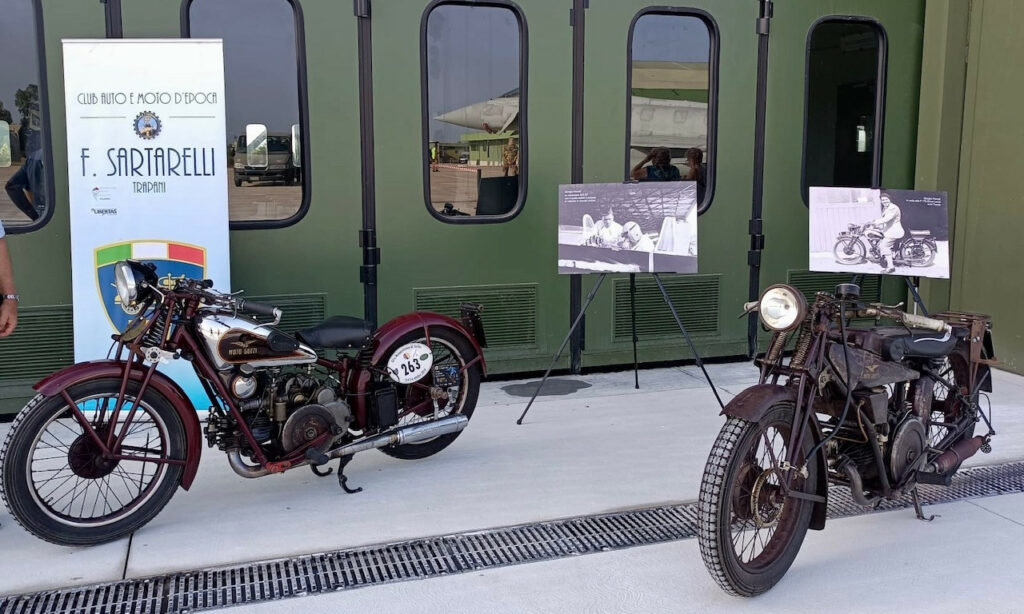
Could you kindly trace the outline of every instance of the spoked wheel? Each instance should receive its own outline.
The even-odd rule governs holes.
[[[702,557],[709,572],[726,592],[740,596],[753,596],[767,591],[782,578],[796,557],[809,525],[813,504],[807,501],[784,496],[781,485],[785,475],[778,465],[787,457],[793,412],[792,404],[778,404],[769,409],[759,423],[731,417],[719,432],[706,465],[699,493],[698,536]],[[817,479],[818,466],[811,461],[807,478],[798,476],[792,481],[791,490],[812,492]],[[806,436],[802,452],[809,453],[813,443]]]
[[[956,426],[964,417],[969,408],[961,396],[969,393],[968,367],[966,361],[962,355],[954,353],[946,356],[934,371],[939,379],[933,387],[932,410],[930,418],[928,436],[930,446],[937,447],[951,434]],[[945,447],[973,436],[976,423],[972,423],[962,435],[947,443]]]
[[[119,460],[104,458],[100,447],[75,416],[62,396],[35,397],[16,418],[0,455],[4,499],[12,515],[25,528],[42,539],[62,545],[93,545],[120,538],[142,527],[158,513],[171,498],[180,481],[183,466],[151,462],[143,459],[183,459],[185,446],[184,429],[175,411],[165,399],[155,394],[137,400],[138,383],[130,382],[114,434],[122,432],[122,425],[133,406],[138,409],[122,440],[120,454],[136,458]],[[96,435],[105,442],[120,385],[120,379],[106,379],[84,383],[70,388],[68,392],[76,407],[89,420]]]
[[[447,329],[432,330],[428,344],[422,331],[415,331],[404,336],[394,343],[384,356],[390,356],[401,347],[411,343],[420,343],[429,346],[433,359],[432,367],[418,380],[409,384],[396,384],[398,404],[398,426],[404,426],[459,414],[471,417],[478,398],[482,370],[479,361],[467,367],[475,356],[475,350],[471,343],[461,335]],[[423,442],[380,448],[385,454],[402,459],[419,459],[435,454],[451,444],[461,432],[456,432],[434,438]]]
[[[849,265],[854,264],[858,264],[866,262],[866,249],[863,243],[859,239],[849,237],[838,240],[834,246],[833,253],[837,263]]]
[[[925,241],[919,241],[915,240],[903,243],[900,247],[899,254],[902,261],[909,263],[915,266],[927,267],[932,265],[936,258],[936,250],[932,245]]]

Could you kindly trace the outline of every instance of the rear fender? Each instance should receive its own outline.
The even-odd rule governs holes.
[[[184,469],[180,484],[183,489],[188,490],[191,486],[197,472],[201,455],[203,436],[195,408],[179,385],[158,370],[151,378],[147,388],[163,396],[175,410],[184,428],[186,440],[186,455]],[[123,377],[125,362],[112,360],[98,360],[78,363],[52,374],[32,386],[38,393],[46,397],[55,396],[70,387],[90,380]],[[132,363],[129,379],[141,382],[145,375],[145,370]]]
[[[386,353],[391,346],[403,336],[420,328],[428,338],[434,330],[444,328],[449,329],[467,339],[476,354],[470,360],[478,358],[481,366],[482,373],[486,375],[486,367],[482,348],[479,342],[461,323],[445,315],[431,312],[414,312],[399,316],[387,322],[375,331],[370,341],[360,353],[356,360],[357,365],[378,366],[387,359]],[[350,375],[349,388],[355,393],[351,398],[353,411],[361,424],[366,425],[367,405],[372,377],[370,369],[357,367]]]
[[[770,384],[758,384],[745,389],[733,398],[723,409],[721,414],[731,417],[739,418],[752,422],[759,422],[771,407],[780,403],[791,403],[795,405],[796,399],[796,391],[789,387]],[[824,448],[818,450],[815,461],[818,465],[815,493],[827,500],[813,503],[810,528],[816,530],[824,529],[826,519],[828,487],[827,469]],[[815,445],[822,440],[821,429],[815,414],[811,413],[810,432]]]

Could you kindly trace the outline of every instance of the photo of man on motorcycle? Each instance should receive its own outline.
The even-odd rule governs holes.
[[[895,263],[897,256],[897,247],[899,240],[903,238],[905,231],[901,223],[902,212],[898,206],[894,203],[886,192],[881,192],[880,199],[881,216],[866,224],[883,233],[883,238],[880,245],[882,252],[879,264],[884,274],[889,274],[895,272]],[[887,259],[891,257],[892,263]]]

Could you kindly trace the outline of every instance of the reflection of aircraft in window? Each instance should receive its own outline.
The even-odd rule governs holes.
[[[671,150],[673,158],[682,158],[686,150],[692,147],[707,149],[707,103],[693,101],[632,96],[631,147],[646,154],[655,147],[666,147]],[[459,126],[492,133],[518,130],[519,98],[517,89],[496,98],[468,105],[437,116],[436,120]]]

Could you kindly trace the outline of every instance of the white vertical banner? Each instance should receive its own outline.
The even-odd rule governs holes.
[[[133,316],[122,309],[113,286],[113,264],[128,257],[156,264],[162,285],[169,286],[182,276],[214,279],[216,289],[230,289],[227,182],[227,141],[225,125],[223,52],[221,40],[179,39],[114,40],[63,40],[67,130],[75,354],[76,362],[106,357],[111,344],[111,334],[122,330]],[[174,378],[201,409],[208,403],[188,361],[175,361],[160,368]]]

